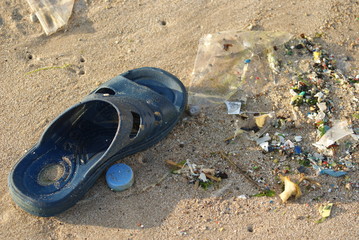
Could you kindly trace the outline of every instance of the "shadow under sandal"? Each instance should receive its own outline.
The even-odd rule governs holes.
[[[187,103],[187,93],[184,86],[176,77],[165,71],[154,68],[139,68],[120,75],[103,84],[87,96],[84,100],[68,109],[52,122],[50,126],[46,129],[40,140],[14,167],[9,176],[9,187],[10,193],[15,203],[29,213],[39,216],[52,216],[60,213],[76,204],[93,185],[102,172],[114,162],[124,157],[146,149],[163,139],[173,128],[178,121],[184,110]]]

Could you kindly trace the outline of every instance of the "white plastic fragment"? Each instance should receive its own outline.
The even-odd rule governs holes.
[[[314,143],[313,145],[320,149],[324,150],[331,145],[332,145],[337,141],[351,134],[356,141],[355,136],[353,130],[349,128],[347,122],[345,121],[337,121],[333,126],[333,127],[328,130],[321,138],[318,142]]]
[[[241,102],[237,102],[225,101],[226,107],[227,105],[227,110],[228,114],[240,114],[241,106]]]
[[[315,116],[315,120],[319,122],[320,121],[322,121],[325,117],[326,116],[324,112],[320,111],[321,112],[317,112],[319,113]]]
[[[272,139],[271,138],[268,133],[266,135],[262,137],[257,139],[256,142],[259,146],[260,144],[268,141]]]
[[[193,176],[197,176],[199,175],[195,173],[194,170],[194,168],[195,170],[197,165],[196,164],[192,164],[189,160],[188,158],[186,161],[187,166],[188,166],[190,171]]]
[[[241,195],[240,195],[236,198],[241,199],[248,199],[249,197],[247,195],[243,194]]]
[[[200,180],[203,182],[207,182],[208,180],[205,174],[203,172],[201,173],[200,174],[198,178]]]
[[[294,138],[296,142],[301,142],[302,140],[302,136],[295,136]]]
[[[284,144],[284,146],[290,148],[294,148],[295,146],[293,142],[289,140],[287,140]]]
[[[317,103],[317,105],[320,111],[323,112],[327,110],[327,107],[325,102],[319,102],[321,103]]]
[[[269,150],[269,143],[267,142],[263,142],[259,144],[261,148],[265,150],[267,153]]]
[[[297,93],[292,89],[289,90],[289,91],[292,96],[296,96],[299,94]]]
[[[322,92],[319,92],[313,96],[318,98],[318,99],[319,104],[322,100],[322,98],[323,100],[325,96],[324,95]]]
[[[27,0],[28,3],[33,12],[35,13],[46,34],[46,35],[50,35],[56,32],[60,28],[66,25],[71,15],[74,3],[74,0],[55,0],[57,1],[49,0]]]

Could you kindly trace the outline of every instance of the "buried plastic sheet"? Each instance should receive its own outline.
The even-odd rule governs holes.
[[[237,31],[227,31],[214,34],[208,34],[201,38],[200,40],[192,78],[190,85],[190,104],[201,104],[222,103],[242,93],[249,96],[253,94],[257,94],[265,90],[268,85],[273,81],[277,81],[277,75],[279,71],[279,63],[274,48],[287,42],[292,38],[291,34],[283,32],[257,31],[249,31],[245,32]]]
[[[32,10],[36,15],[40,22],[42,27],[46,34],[46,35],[50,35],[56,32],[60,28],[66,25],[71,15],[74,3],[74,0],[55,0],[57,1],[49,0],[26,0],[30,6]]]

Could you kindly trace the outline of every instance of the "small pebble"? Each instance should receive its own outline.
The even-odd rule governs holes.
[[[247,225],[247,231],[249,232],[253,232],[253,226],[249,225],[248,227]]]

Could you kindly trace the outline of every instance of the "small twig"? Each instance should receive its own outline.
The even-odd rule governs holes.
[[[220,182],[221,180],[221,178],[217,177],[214,176],[208,173],[204,173],[206,177],[217,182]]]
[[[224,140],[224,142],[227,142],[232,140],[235,139],[236,135],[232,135],[234,136],[229,137]]]
[[[300,173],[300,178],[298,182],[298,184],[305,180],[312,184],[314,184],[320,187],[321,187],[321,184],[318,182],[307,177],[302,173],[301,175]]]
[[[179,168],[183,168],[184,165],[182,165],[170,160],[166,160],[166,163],[172,166],[178,167]]]
[[[168,171],[166,174],[165,174],[155,183],[145,187],[145,188],[142,189],[142,192],[144,192],[151,188],[155,187],[156,186],[165,180],[170,174]]]
[[[250,182],[251,182],[257,189],[262,190],[264,189],[255,181],[249,176],[248,177],[247,173],[243,170],[235,163],[228,157],[222,152],[219,152],[222,158],[223,159],[230,163],[231,165],[235,167],[237,171],[241,174]]]

